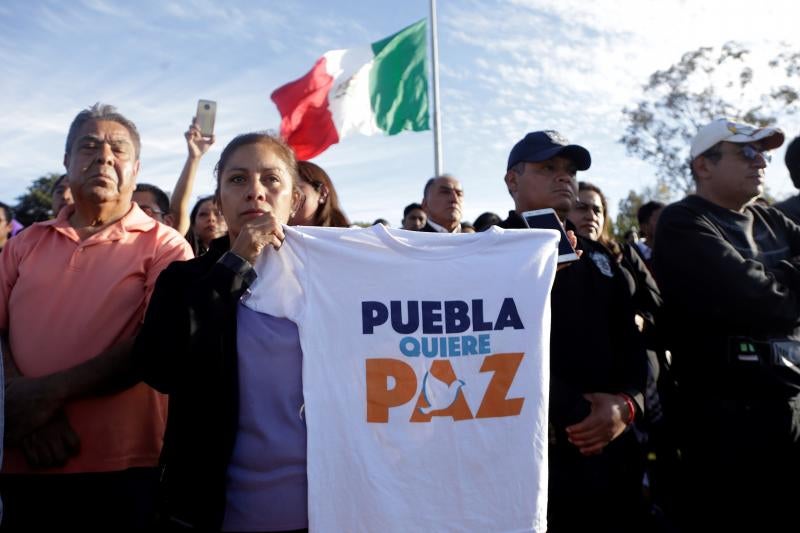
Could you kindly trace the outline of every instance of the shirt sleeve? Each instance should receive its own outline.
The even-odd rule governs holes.
[[[170,231],[166,236],[167,238],[159,245],[156,256],[147,273],[145,283],[145,304],[148,306],[157,280],[162,271],[170,264],[175,261],[185,261],[193,258],[193,252],[186,239],[176,232]]]
[[[9,325],[9,298],[18,278],[19,270],[20,252],[19,245],[22,240],[18,238],[9,240],[4,248],[0,253],[0,333],[8,333]]]

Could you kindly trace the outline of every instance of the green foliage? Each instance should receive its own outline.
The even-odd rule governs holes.
[[[642,205],[650,201],[658,201],[667,204],[673,200],[673,194],[665,184],[661,183],[651,187],[647,187],[642,191],[638,193],[634,190],[630,190],[627,196],[619,202],[617,215],[612,224],[611,230],[614,237],[618,242],[623,242],[625,233],[631,229],[639,231],[637,216],[637,212]]]
[[[684,194],[692,192],[694,186],[688,163],[689,144],[700,127],[717,118],[727,117],[760,126],[774,125],[780,117],[792,114],[800,110],[800,94],[792,77],[800,77],[800,52],[790,50],[787,45],[771,60],[760,66],[751,56],[750,51],[735,42],[728,42],[718,51],[711,47],[702,47],[684,54],[679,62],[664,70],[654,72],[644,86],[642,99],[633,106],[622,110],[627,124],[625,134],[618,140],[626,146],[627,153],[653,164],[656,168],[658,187],[665,187],[674,193]],[[765,89],[761,81],[769,76],[756,77],[758,73],[767,70],[786,78],[786,84]]]
[[[38,221],[48,220],[51,216],[52,206],[51,195],[50,191],[53,184],[61,174],[57,173],[50,173],[46,175],[38,178],[28,187],[26,194],[17,197],[18,203],[14,208],[16,220],[26,226]]]
[[[616,218],[613,222],[611,228],[614,239],[618,242],[624,242],[624,236],[626,232],[632,229],[638,231],[638,224],[636,214],[638,210],[646,201],[642,195],[631,189],[626,198],[620,200],[618,207],[618,212]]]

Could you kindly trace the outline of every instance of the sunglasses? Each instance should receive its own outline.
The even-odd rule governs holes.
[[[601,216],[603,212],[602,210],[602,206],[593,204],[589,204],[579,201],[575,202],[575,209],[582,212],[585,212],[590,210],[594,212],[594,215]]]
[[[745,159],[749,161],[753,161],[760,156],[764,159],[766,163],[771,163],[772,155],[760,150],[754,146],[750,144],[744,144],[737,152]]]

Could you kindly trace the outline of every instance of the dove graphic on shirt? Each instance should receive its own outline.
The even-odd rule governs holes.
[[[423,378],[422,389],[424,398],[428,405],[427,407],[420,407],[419,410],[422,414],[428,415],[433,411],[446,409],[454,403],[461,387],[465,386],[465,382],[459,379],[454,380],[449,385],[427,372]]]

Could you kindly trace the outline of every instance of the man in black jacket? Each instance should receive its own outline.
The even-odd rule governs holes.
[[[633,310],[623,277],[616,263],[602,246],[589,240],[578,237],[578,248],[584,251],[580,260],[562,269],[557,273],[551,296],[552,325],[551,329],[550,420],[548,532],[555,533],[563,531],[642,531],[641,483],[643,468],[641,449],[629,427],[642,412],[646,375],[645,353],[635,328]],[[577,195],[576,172],[590,168],[590,153],[583,147],[571,144],[556,131],[537,131],[529,134],[515,145],[509,156],[505,181],[516,207],[500,226],[506,228],[526,228],[522,212],[552,207],[563,221]]]
[[[791,351],[800,347],[800,302],[800,228],[776,210],[750,203],[764,191],[764,172],[771,150],[783,144],[784,134],[777,128],[760,129],[721,118],[701,128],[691,144],[691,168],[698,192],[664,209],[658,223],[655,268],[664,301],[664,322],[673,357],[673,370],[678,383],[680,440],[685,469],[686,530],[695,531],[774,531],[797,530],[790,525],[798,499],[800,414],[800,369],[791,362]]]

